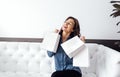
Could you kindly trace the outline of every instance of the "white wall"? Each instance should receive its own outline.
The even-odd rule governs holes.
[[[0,37],[31,37],[36,38],[43,37],[43,35],[46,31],[50,30],[50,31],[55,29],[56,28],[60,28],[66,17],[70,16],[74,16],[75,17],[79,20],[81,27],[81,33],[87,37],[85,38],[92,39],[120,39],[120,33],[116,33],[119,29],[120,31],[120,26],[118,27],[115,25],[118,20],[119,22],[120,18],[113,18],[109,16],[112,12],[113,6],[112,8],[112,4],[108,3],[112,0],[0,0]]]

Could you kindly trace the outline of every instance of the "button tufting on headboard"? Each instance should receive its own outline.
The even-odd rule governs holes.
[[[40,48],[42,44],[37,42],[38,43],[32,42],[0,42],[0,77],[50,77],[51,73],[54,71],[55,71],[54,63],[53,58],[54,60],[54,57],[50,58],[49,56],[48,58],[47,51],[45,50],[43,50]],[[86,44],[87,48],[88,47],[90,58],[90,67],[86,68],[82,67],[81,68],[83,75],[83,77],[99,77],[103,77],[103,76],[101,76],[102,74],[106,77],[110,77],[105,75],[104,72],[106,73],[106,70],[106,68],[103,68],[105,63],[106,67],[107,65],[112,65],[114,63],[110,64],[111,62],[114,62],[120,61],[120,60],[114,59],[115,60],[113,61],[109,61],[113,58],[112,56],[115,56],[117,59],[118,52],[112,52],[114,51],[107,48],[105,46],[93,43],[92,44],[90,43],[91,44]],[[109,66],[107,67],[107,70],[109,69]],[[107,52],[111,52],[112,53],[107,53]],[[110,62],[108,64],[107,62]],[[105,60],[109,60],[108,61],[107,61]],[[107,71],[110,72],[112,71]],[[114,53],[114,55],[112,54]],[[111,76],[112,77],[112,74]]]

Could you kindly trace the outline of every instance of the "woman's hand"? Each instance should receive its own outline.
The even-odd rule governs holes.
[[[57,29],[54,30],[55,33],[59,33],[59,30]]]
[[[81,36],[80,38],[84,43],[85,41],[85,36]]]

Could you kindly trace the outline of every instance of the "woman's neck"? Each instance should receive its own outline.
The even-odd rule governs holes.
[[[62,34],[62,42],[65,42],[69,36],[71,34],[63,31]]]

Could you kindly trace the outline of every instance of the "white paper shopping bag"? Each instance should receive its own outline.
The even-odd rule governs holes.
[[[77,55],[73,57],[73,66],[85,67],[89,67],[89,63],[90,65],[89,60],[89,56],[88,49],[84,44],[84,46],[81,50]]]
[[[84,42],[80,40],[81,39],[77,36],[74,37],[63,43],[61,45],[67,55],[71,58],[75,56],[75,55],[79,53],[82,48],[83,46],[84,48]]]
[[[86,67],[90,66],[89,65],[89,56],[88,49],[83,41],[82,42],[78,36],[76,36],[67,41],[61,44],[62,47],[67,55],[71,58],[73,57],[73,66]]]
[[[45,37],[43,39],[42,45],[42,49],[44,49],[52,52],[56,52],[58,45],[60,37],[61,36],[57,33],[46,33]]]

